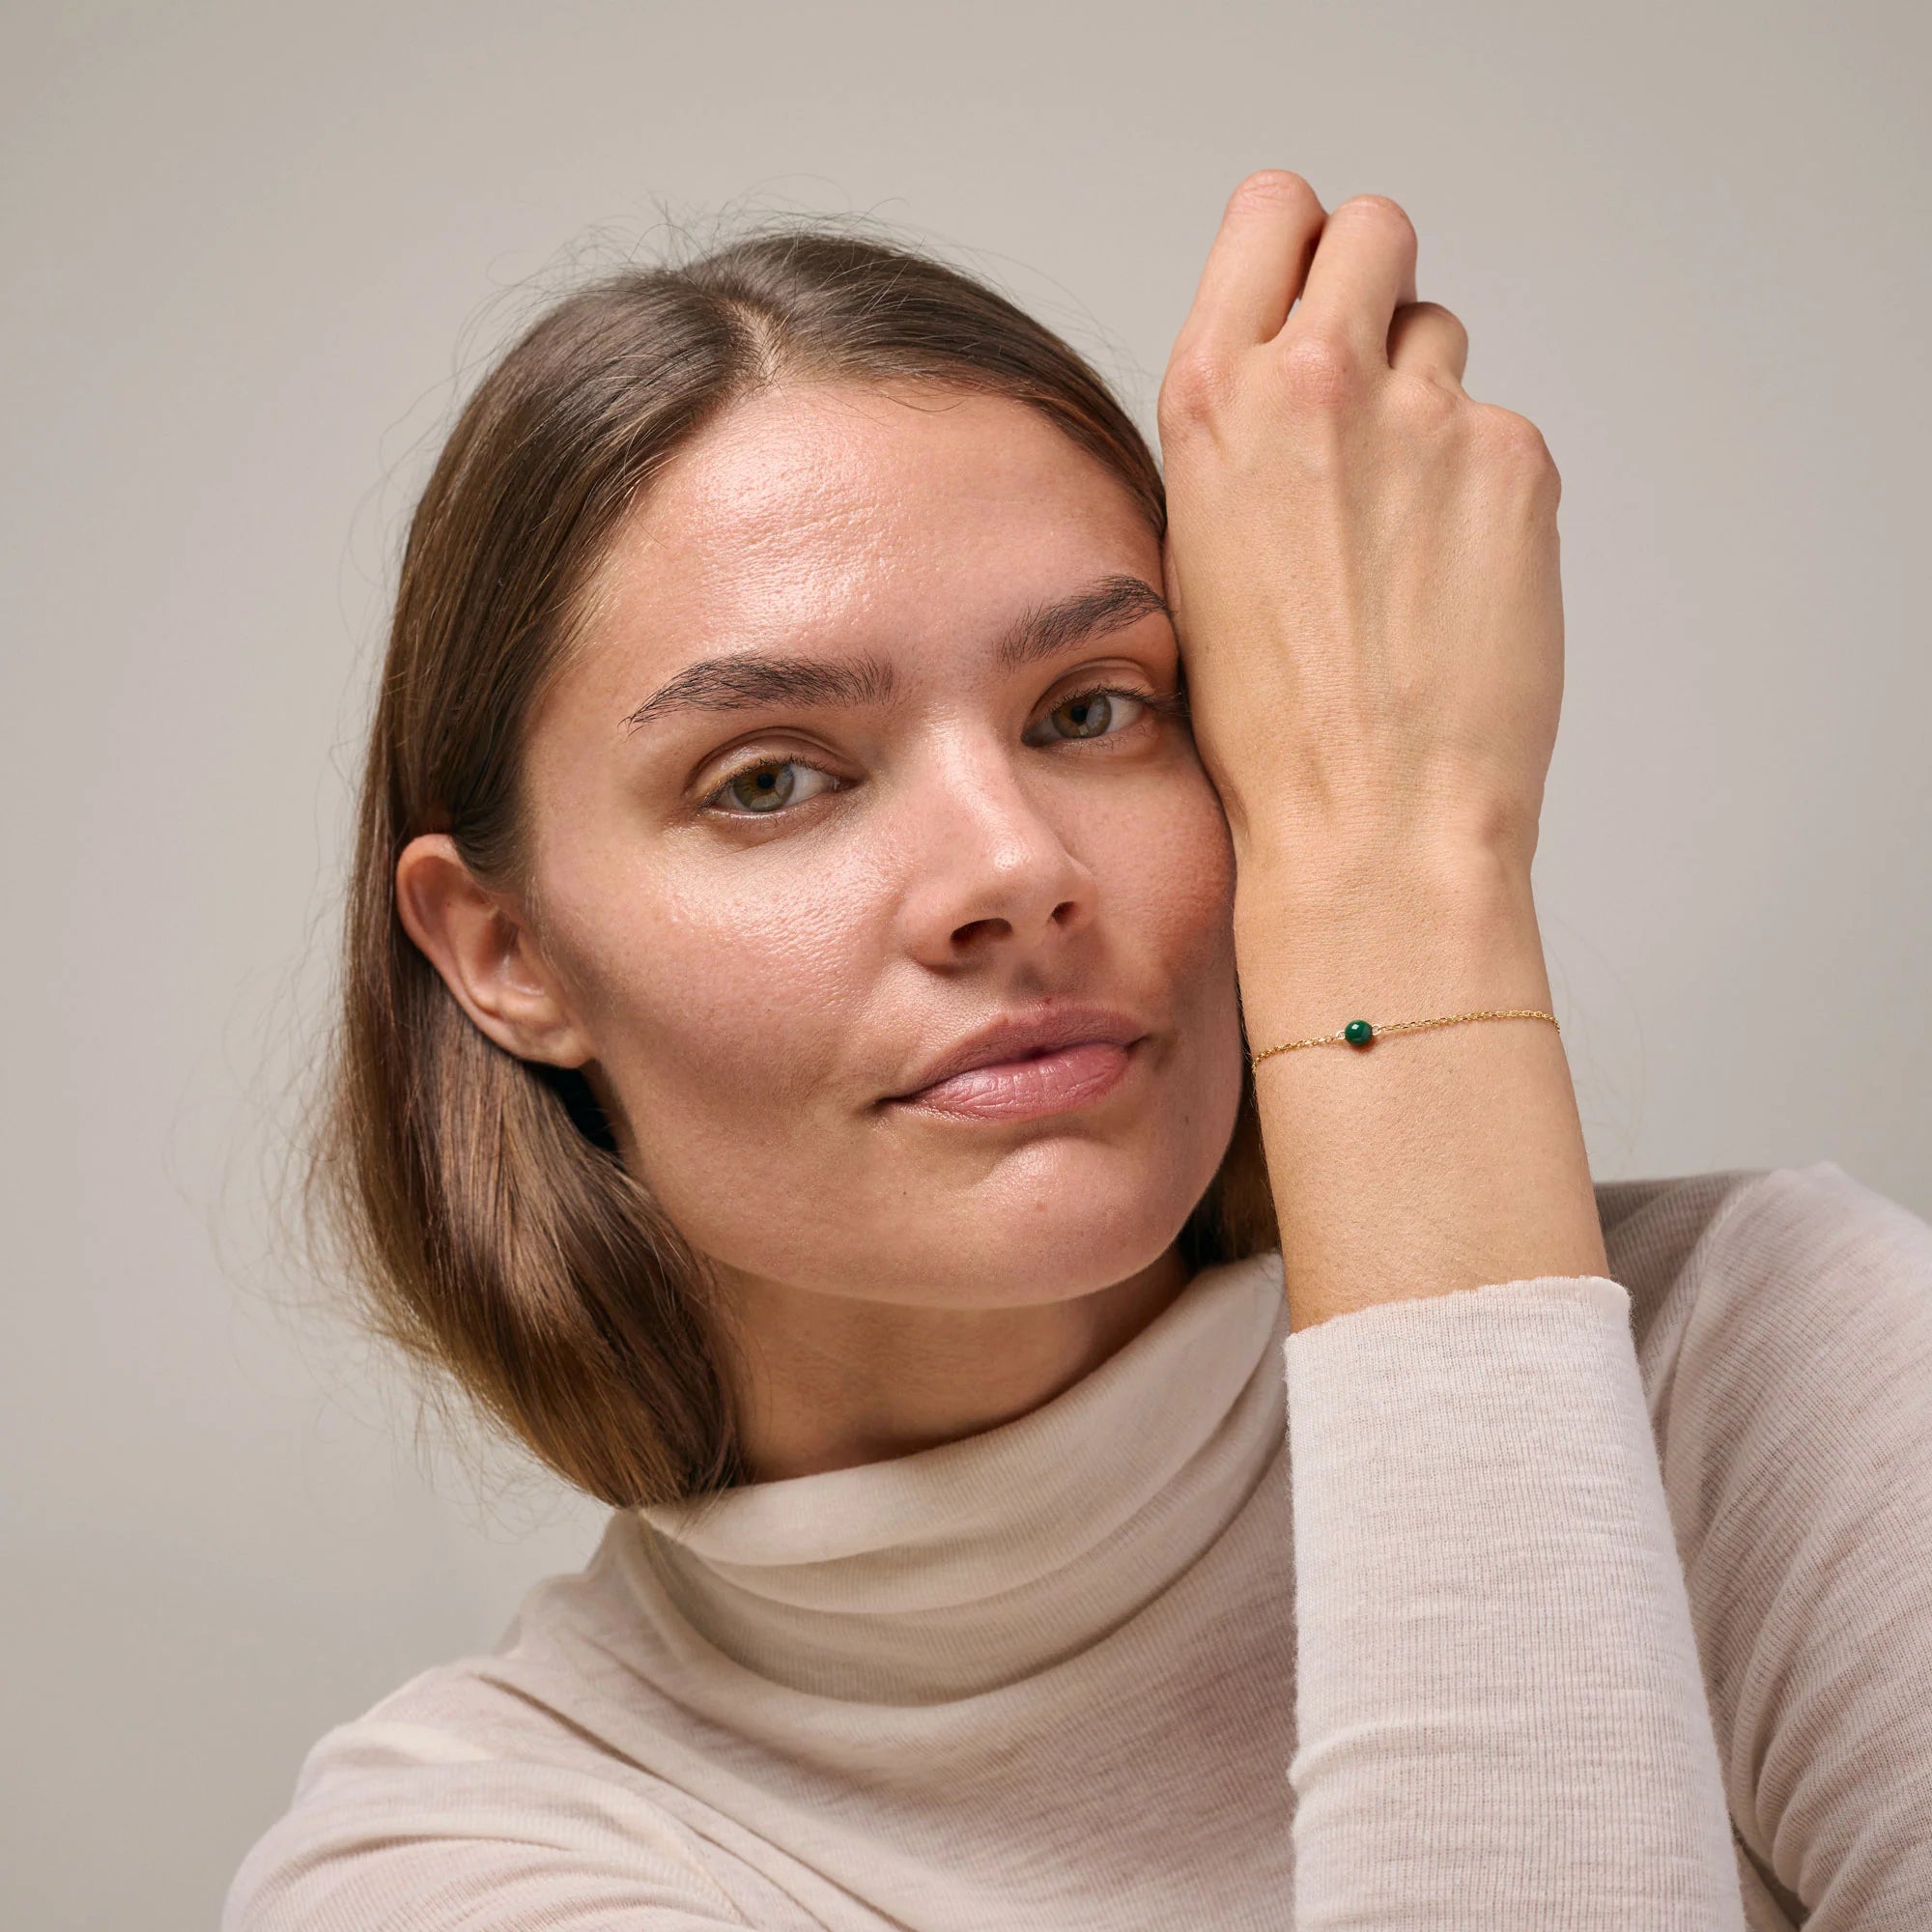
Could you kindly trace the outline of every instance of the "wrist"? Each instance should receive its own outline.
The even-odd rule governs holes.
[[[1454,931],[1515,928],[1535,923],[1529,862],[1496,845],[1444,838],[1375,839],[1329,835],[1236,855],[1234,912],[1237,945],[1248,930],[1278,937],[1281,920],[1317,921],[1323,926],[1372,929],[1379,923],[1408,924],[1419,919]]]
[[[1359,1017],[1379,1024],[1476,1009],[1521,1007],[1549,1010],[1550,990],[1527,867],[1486,848],[1409,848],[1399,854],[1340,845],[1314,852],[1296,864],[1282,853],[1236,872],[1234,923],[1236,968],[1251,1050],[1261,1051],[1284,1038],[1314,1037]]]
[[[1223,797],[1238,874],[1282,875],[1327,868],[1344,871],[1389,868],[1454,879],[1474,871],[1498,867],[1526,877],[1539,840],[1541,800],[1515,808],[1467,778],[1327,785],[1312,790],[1275,785],[1266,812],[1233,809]]]

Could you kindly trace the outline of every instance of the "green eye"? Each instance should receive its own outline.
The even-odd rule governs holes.
[[[1101,738],[1127,728],[1153,702],[1147,695],[1118,688],[1101,688],[1072,694],[1045,716],[1053,735],[1064,740]]]
[[[1067,735],[1077,737],[1103,736],[1111,726],[1114,708],[1113,695],[1106,693],[1096,693],[1090,696],[1076,698],[1060,707],[1057,715],[1065,715],[1073,726]]]
[[[762,811],[779,809],[788,801],[795,784],[791,766],[762,767],[730,780],[726,788],[734,800],[750,810]]]
[[[814,779],[830,781],[826,774],[795,760],[748,767],[725,781],[708,802],[726,815],[772,815],[789,805],[815,794],[809,781]]]

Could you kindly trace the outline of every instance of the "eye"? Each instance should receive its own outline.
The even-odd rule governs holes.
[[[1116,687],[1097,687],[1070,695],[1044,716],[1047,726],[1065,724],[1044,741],[1090,739],[1117,735],[1140,720],[1153,702],[1151,694]]]
[[[750,766],[727,778],[704,803],[726,816],[772,815],[837,783],[828,774],[795,759]],[[808,783],[812,778],[824,781],[816,788]]]

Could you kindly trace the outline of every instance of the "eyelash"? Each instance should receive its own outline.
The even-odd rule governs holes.
[[[1044,716],[1098,696],[1130,698],[1151,714],[1183,721],[1188,715],[1187,699],[1182,690],[1165,696],[1134,687],[1100,683],[1065,694]],[[797,758],[766,759],[751,762],[727,773],[701,802],[703,809],[724,818],[768,819],[785,816],[798,808],[783,805],[770,811],[735,811],[717,807],[717,800],[735,782],[757,772],[793,766],[815,771],[823,769]],[[1057,741],[1065,744],[1096,744],[1125,734],[1122,730],[1089,739],[1067,738]]]

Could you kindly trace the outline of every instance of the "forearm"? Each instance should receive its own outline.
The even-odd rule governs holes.
[[[1280,1230],[1292,1326],[1298,1330],[1360,1307],[1534,1276],[1602,1274],[1606,1264],[1576,1101],[1560,1034],[1546,1022],[1513,1020],[1467,1024],[1378,1039],[1366,1049],[1325,1046],[1274,1055],[1254,1069],[1260,1115]],[[1306,836],[1242,861],[1236,889],[1236,941],[1244,1017],[1251,1051],[1333,1031],[1352,1017],[1383,1022],[1498,1008],[1553,1009],[1526,869],[1463,847],[1393,857],[1390,843]]]
[[[1376,1309],[1290,1337],[1287,1355],[1298,1642],[1294,1922],[1298,1928],[1605,1927],[1712,1931],[1743,1925],[1737,1867],[1693,1629],[1630,1330],[1628,1293],[1610,1280],[1528,1279]]]

